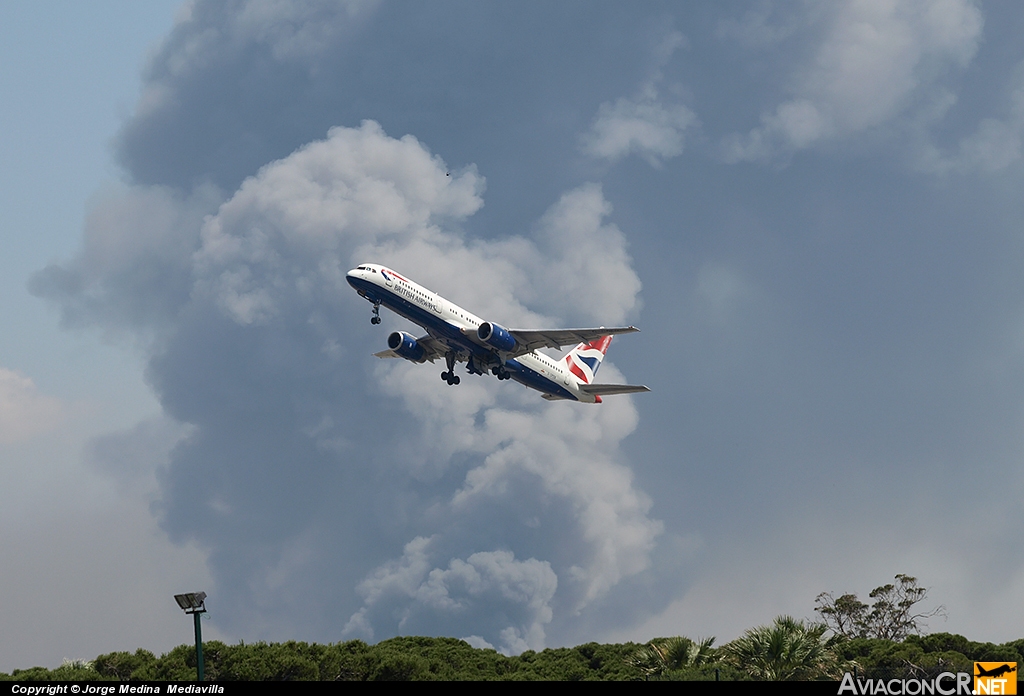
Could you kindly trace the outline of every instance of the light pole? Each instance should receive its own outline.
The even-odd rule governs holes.
[[[206,612],[204,601],[207,596],[205,592],[197,592],[175,595],[174,598],[180,608],[184,610],[186,614],[191,614],[194,618],[196,651],[197,659],[197,680],[201,683],[204,679],[204,669],[200,620],[200,615]]]

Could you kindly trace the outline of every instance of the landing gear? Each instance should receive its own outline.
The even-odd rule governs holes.
[[[375,301],[373,304],[373,315],[371,319],[371,324],[376,325],[381,323],[381,319],[379,315],[380,305],[380,301]]]
[[[506,380],[511,378],[511,375],[502,364],[493,368],[492,369],[492,373],[500,380]]]
[[[454,374],[454,369],[456,354],[453,352],[448,352],[445,356],[447,366],[447,370],[441,373],[441,379],[447,382],[449,386],[453,385],[457,385],[461,382],[460,377]]]

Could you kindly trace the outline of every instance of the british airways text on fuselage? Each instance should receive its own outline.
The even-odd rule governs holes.
[[[538,330],[508,329],[494,322],[485,321],[390,269],[377,264],[363,264],[348,272],[347,281],[363,297],[373,304],[372,324],[382,323],[378,312],[382,305],[425,329],[427,335],[417,338],[403,331],[394,331],[387,339],[388,349],[375,354],[379,358],[401,358],[419,363],[444,358],[447,368],[440,377],[450,385],[460,384],[460,377],[453,372],[456,362],[465,362],[468,374],[482,375],[489,372],[501,380],[512,379],[539,391],[548,400],[566,399],[599,404],[603,395],[650,391],[646,386],[594,383],[593,379],[605,355],[613,335],[639,331],[635,327]],[[559,348],[577,343],[569,354],[556,359],[536,351],[541,348]]]

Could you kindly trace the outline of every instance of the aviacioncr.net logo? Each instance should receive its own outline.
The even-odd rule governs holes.
[[[887,696],[969,696],[973,693],[970,673],[943,672],[933,679],[855,679],[851,673],[845,673],[839,688],[838,694],[853,694],[859,696],[875,696],[883,694]]]
[[[1017,694],[1017,662],[974,662],[974,686],[973,693],[979,695],[988,695],[992,694],[1005,695],[1012,695]]]

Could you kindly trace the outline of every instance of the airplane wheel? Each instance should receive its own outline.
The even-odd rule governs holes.
[[[371,324],[376,325],[381,323],[381,318],[379,317],[372,317],[371,320]]]
[[[453,377],[452,382],[454,385],[458,385],[461,381],[460,377],[456,375],[456,376]]]
[[[441,379],[445,381],[449,381],[449,374],[446,370],[440,374]]]

